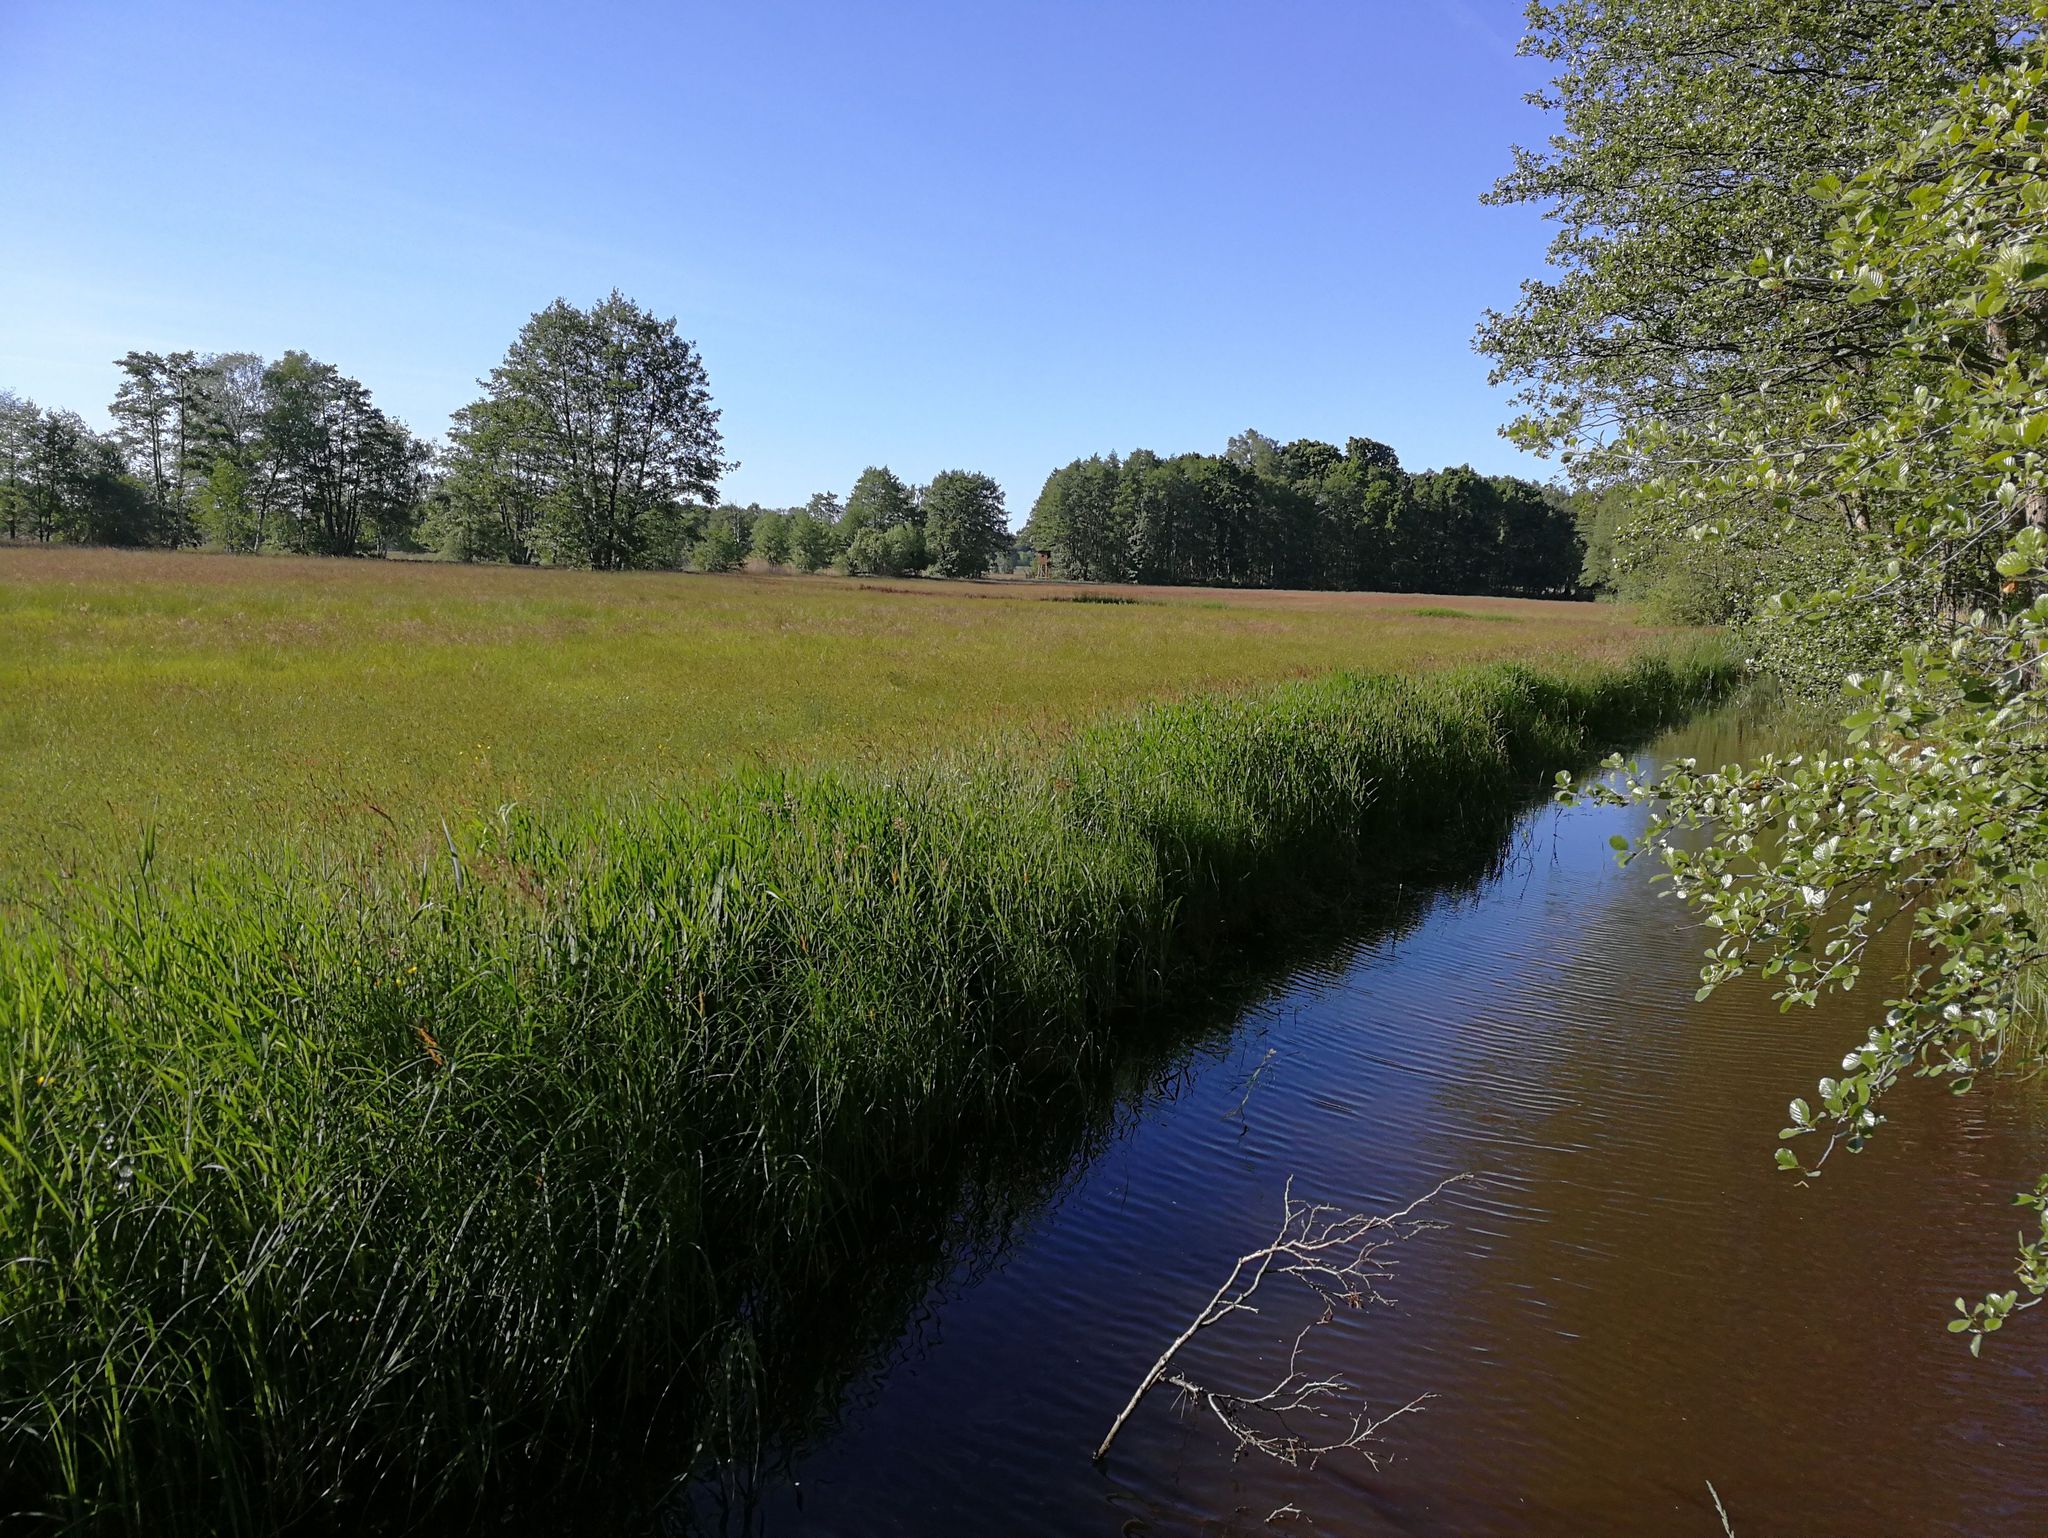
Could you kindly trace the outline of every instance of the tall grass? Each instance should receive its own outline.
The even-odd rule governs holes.
[[[440,818],[460,821],[511,801],[558,808],[675,791],[744,764],[771,767],[906,762],[1001,731],[1049,737],[1098,712],[1166,696],[1247,688],[1344,669],[1406,672],[1484,660],[1627,659],[1653,637],[1619,606],[1461,599],[1461,610],[1515,615],[1514,625],[1415,619],[1413,596],[1228,592],[1150,594],[1141,606],[1046,601],[1065,592],[1031,583],[906,582],[873,588],[834,578],[622,573],[0,546],[0,827],[0,915],[60,873],[123,857],[150,828],[167,869],[217,847],[289,846],[306,856],[376,851],[409,857],[441,842]]]
[[[246,861],[104,883],[0,941],[0,1419],[8,1470],[0,1509],[151,1533],[443,1519],[493,1490],[573,1470],[591,1456],[608,1408],[663,1406],[689,1425],[731,1379],[760,1283],[861,1220],[876,1195],[978,1130],[1030,1116],[1035,1093],[1112,1052],[1124,1020],[1324,894],[1451,847],[1563,764],[1693,709],[1731,676],[1719,652],[1695,647],[1615,666],[1541,672],[1510,664],[1416,676],[1346,676],[1149,707],[1078,731],[1047,758],[962,753],[911,771],[745,771],[663,802],[548,819],[511,810],[450,836],[439,860],[419,868]]]

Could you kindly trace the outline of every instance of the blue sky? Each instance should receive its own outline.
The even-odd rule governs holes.
[[[1496,436],[1507,407],[1469,343],[1476,317],[1540,267],[1546,227],[1529,211],[1481,208],[1478,195],[1545,123],[1522,99],[1541,67],[1513,56],[1520,0],[1174,0],[905,3],[232,4],[0,0],[0,385],[101,421],[126,349],[307,350],[363,380],[386,409],[436,436],[528,315],[558,295],[587,303],[615,286],[679,325],[703,349],[736,470],[723,487],[735,500],[790,504],[883,461],[916,482],[949,467],[994,473],[1020,521],[1049,468],[1092,451],[1216,449],[1247,425],[1283,438],[1378,436],[1415,468],[1457,462],[1543,474]]]

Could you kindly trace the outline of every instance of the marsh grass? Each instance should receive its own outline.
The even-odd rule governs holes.
[[[1303,903],[1452,847],[1565,764],[1690,711],[1725,685],[1732,669],[1710,646],[1618,663],[1345,675],[1146,705],[1081,725],[1040,755],[964,747],[911,767],[740,769],[661,798],[549,815],[513,806],[449,829],[439,856],[420,864],[275,852],[75,883],[58,911],[0,934],[0,1385],[6,1510],[44,1514],[49,1525],[171,1533],[439,1523],[510,1486],[560,1484],[589,1464],[605,1418],[661,1406],[689,1426],[744,1398],[758,1286],[860,1226],[877,1196],[983,1131],[1028,1119],[1039,1094],[1101,1062],[1131,1021],[1300,913]]]
[[[0,547],[0,846],[0,908],[128,855],[150,833],[165,871],[220,850],[287,850],[310,861],[357,856],[413,861],[441,846],[441,830],[510,804],[561,811],[632,797],[661,798],[734,769],[903,764],[1002,732],[1023,752],[1102,712],[1170,696],[1243,690],[1347,668],[1405,672],[1486,660],[1623,662],[1654,637],[1614,606],[1461,599],[1474,614],[1514,613],[1517,625],[1415,620],[1413,596],[1094,589],[1031,582],[858,584],[834,577],[549,571],[410,563]],[[1139,605],[1045,601],[1074,595],[1144,598]]]
[[[1515,622],[1516,616],[1502,613],[1476,613],[1462,609],[1444,606],[1424,606],[1407,611],[1418,617],[1451,619],[1499,623]]]

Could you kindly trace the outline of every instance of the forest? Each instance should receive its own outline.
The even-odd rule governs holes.
[[[1282,444],[1254,431],[1236,435],[1222,455],[1183,454],[1166,459],[1147,450],[1075,461],[1051,474],[1021,535],[1024,545],[1046,554],[1052,571],[1081,579],[1119,582],[1550,597],[1571,596],[1579,588],[1583,549],[1570,497],[1517,477],[1484,477],[1467,466],[1409,475],[1388,445],[1354,436],[1342,447],[1307,439]]]
[[[701,355],[674,327],[617,293],[585,310],[560,300],[534,316],[437,444],[380,410],[365,384],[298,350],[270,362],[250,353],[130,352],[119,360],[110,433],[95,432],[80,416],[0,392],[0,530],[9,541],[345,556],[403,553],[527,565],[724,572],[748,563],[861,576],[973,577],[1017,571],[1084,581],[1570,597],[1578,590],[1583,551],[1570,499],[1549,487],[1460,468],[1410,476],[1387,445],[1354,436],[1345,446],[1241,433],[1222,455],[1135,453],[1079,460],[1051,473],[1020,535],[1011,534],[1002,488],[985,473],[950,469],[914,486],[885,466],[869,466],[845,496],[823,491],[794,509],[715,503],[725,450]]]

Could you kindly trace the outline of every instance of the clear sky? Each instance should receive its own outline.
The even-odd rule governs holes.
[[[102,423],[126,350],[307,350],[366,382],[381,406],[433,437],[531,313],[558,295],[585,304],[615,287],[678,324],[703,350],[735,470],[723,488],[735,500],[787,505],[885,462],[915,482],[952,467],[994,473],[1020,522],[1049,468],[1095,451],[1220,449],[1232,431],[1389,441],[1412,469],[1456,462],[1542,474],[1495,434],[1508,409],[1469,344],[1476,317],[1540,267],[1546,227],[1529,211],[1481,208],[1477,196],[1546,125],[1522,100],[1541,67],[1513,56],[1520,0],[961,0],[924,4],[777,0],[268,4],[0,0],[0,385]]]

